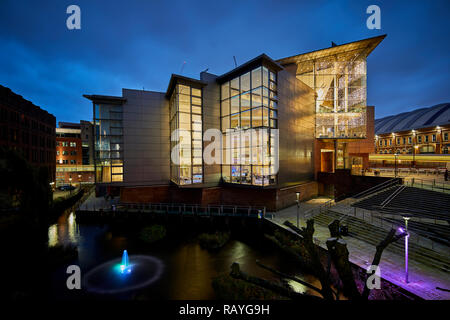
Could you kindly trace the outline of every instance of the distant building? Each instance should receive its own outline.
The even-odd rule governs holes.
[[[418,109],[412,111],[390,116],[375,120],[375,154],[370,156],[371,166],[379,167],[395,165],[395,158],[400,161],[396,164],[402,167],[445,167],[450,161],[450,103],[443,103],[431,107]]]
[[[56,130],[56,186],[69,184],[88,183],[94,182],[93,149],[92,143],[93,139],[93,127],[91,122],[82,120],[78,123],[59,122],[59,126]]]
[[[11,91],[9,88],[0,85],[0,146],[15,150],[19,152],[33,165],[48,168],[50,182],[54,182],[55,178],[55,136],[56,118],[51,114]]]

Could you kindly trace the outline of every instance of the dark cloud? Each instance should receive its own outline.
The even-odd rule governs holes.
[[[240,64],[263,52],[276,59],[329,46],[331,42],[344,43],[384,33],[389,35],[368,59],[368,104],[375,105],[378,117],[415,108],[449,101],[449,35],[449,1],[256,1],[99,1],[87,0],[65,1],[17,1],[1,0],[0,5],[0,82],[57,116],[58,121],[75,121],[92,118],[91,105],[81,94],[90,93],[120,95],[123,87],[165,91],[171,73],[179,73],[185,60],[184,75],[198,77],[199,72],[207,68],[214,73],[221,74],[234,67],[233,54]],[[82,31],[70,31],[65,27],[66,7],[72,4],[79,4],[82,14]],[[368,30],[365,25],[367,15],[364,10],[373,3],[381,7],[382,27],[380,31]]]

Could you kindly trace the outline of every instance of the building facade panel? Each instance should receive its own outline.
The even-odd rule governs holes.
[[[304,181],[312,180],[314,177],[314,164],[313,160],[314,134],[315,121],[314,116],[314,91],[297,79],[295,73],[296,69],[296,65],[290,65],[278,73],[279,89],[279,108],[278,112],[279,120],[279,175],[279,186],[298,183]]]
[[[124,114],[123,118],[124,130],[124,178],[123,185],[169,184],[169,171],[170,152],[168,146],[170,139],[168,131],[160,129],[163,123],[168,123],[168,103],[163,93],[148,91],[123,89],[123,97],[127,100],[124,106]]]

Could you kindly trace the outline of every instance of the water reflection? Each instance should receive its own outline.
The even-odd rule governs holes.
[[[48,229],[48,246],[51,247],[59,244],[62,245],[75,245],[79,243],[80,232],[79,231],[79,227],[75,220],[75,215],[73,211],[69,213],[65,213],[58,218],[57,223],[51,225]]]
[[[75,214],[71,212],[61,216],[56,223],[48,228],[48,246],[63,245],[76,245],[78,249],[78,258],[75,263],[79,265],[83,272],[89,272],[106,261],[120,257],[125,248],[131,254],[137,254],[150,255],[160,259],[166,267],[160,279],[151,285],[146,291],[143,297],[145,299],[215,299],[215,294],[211,284],[213,278],[223,274],[229,274],[232,262],[239,262],[242,271],[254,276],[270,280],[279,280],[279,277],[256,265],[257,260],[282,272],[299,278],[320,288],[320,283],[313,277],[301,274],[298,263],[262,241],[241,241],[232,239],[220,250],[216,252],[210,252],[201,248],[197,242],[188,240],[164,241],[156,245],[143,245],[137,240],[136,232],[126,231],[123,227],[118,230],[108,226],[78,225],[75,220]],[[287,281],[296,291],[311,294],[318,294],[302,285],[292,281]]]

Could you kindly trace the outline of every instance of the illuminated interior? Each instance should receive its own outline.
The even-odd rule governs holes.
[[[240,184],[244,184],[264,186],[276,184],[277,167],[275,162],[278,158],[278,135],[277,130],[278,126],[277,95],[277,75],[264,66],[260,66],[228,81],[221,85],[221,129],[223,133],[223,152],[222,177],[225,182]]]
[[[123,137],[122,114],[122,106],[118,105],[99,104],[95,104],[94,108],[95,138],[95,151],[96,153],[95,160],[96,182],[106,183],[109,182],[123,182]]]
[[[181,84],[177,84],[170,98],[170,131],[173,135],[171,141],[171,150],[175,150],[177,156],[179,161],[175,162],[171,158],[171,180],[177,184],[182,185],[187,185],[201,183],[203,182],[203,162],[202,157],[203,153],[202,142],[202,93],[201,88],[197,88]],[[177,144],[180,148],[174,148]]]
[[[366,108],[366,61],[365,57],[360,57],[357,52],[346,53],[339,55],[326,56],[313,60],[309,60],[298,64],[297,74],[297,78],[306,84],[314,90],[316,94],[316,138],[366,138],[365,116]]]

